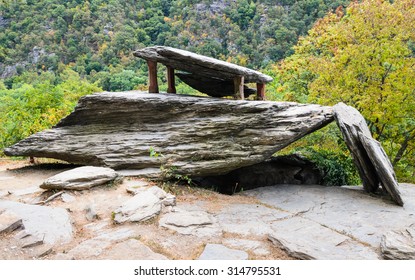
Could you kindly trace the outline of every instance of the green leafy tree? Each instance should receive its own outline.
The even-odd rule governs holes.
[[[413,114],[415,107],[415,53],[413,47],[415,40],[415,0],[397,0],[393,2],[378,0],[365,0],[351,3],[346,11],[338,10],[336,14],[331,13],[321,20],[309,31],[308,36],[300,39],[295,49],[295,53],[276,67],[280,83],[279,91],[284,93],[287,100],[315,102],[327,105],[333,105],[339,102],[344,102],[357,108],[365,117],[374,136],[382,142],[394,165],[404,164],[414,159],[415,119]]]
[[[71,112],[80,97],[87,94],[102,91],[96,84],[91,84],[86,80],[80,78],[78,73],[67,68],[62,73],[58,79],[52,75],[47,75],[25,74],[15,79],[12,89],[8,89],[0,82],[0,155],[3,149],[32,134],[53,126],[62,118]],[[62,80],[57,85],[53,84],[58,80]],[[31,84],[24,83],[29,80]]]
[[[144,84],[147,80],[148,79],[144,76],[139,77],[134,71],[130,70],[124,70],[122,71],[114,74],[109,77],[109,81],[108,90],[113,91],[125,91],[134,89],[134,88],[140,84]]]

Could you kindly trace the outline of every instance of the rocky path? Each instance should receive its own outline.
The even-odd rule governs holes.
[[[207,190],[183,186],[163,185],[137,178],[124,178],[123,182],[84,190],[67,190],[51,191],[38,188],[47,178],[74,167],[64,165],[51,169],[49,165],[25,166],[23,162],[0,162],[0,259],[293,259],[414,259],[415,186],[402,183],[401,190],[406,206],[400,207],[373,197],[356,188],[350,187],[334,187],[282,185],[257,189],[231,196],[223,195]]]
[[[216,217],[224,209],[230,205],[249,205],[256,202],[256,199],[240,195],[228,196],[202,189],[194,189],[184,186],[166,186],[165,189],[176,197],[176,206],[164,209],[162,213],[140,223],[127,221],[115,223],[113,213],[128,201],[135,197],[131,190],[156,188],[155,183],[135,178],[125,178],[122,183],[107,187],[99,187],[81,191],[71,191],[65,190],[63,194],[45,204],[33,206],[54,194],[38,187],[51,176],[69,169],[67,165],[54,170],[44,165],[29,167],[20,162],[9,162],[0,164],[0,226],[6,219],[5,210],[12,203],[18,203],[23,212],[28,207],[37,207],[46,211],[63,210],[70,216],[70,222],[58,221],[71,226],[73,234],[70,240],[62,239],[56,242],[44,241],[26,248],[22,246],[28,237],[21,238],[26,229],[19,229],[1,233],[0,246],[0,259],[172,259],[185,259],[212,258],[229,255],[229,258],[258,259],[291,259],[284,251],[272,245],[265,234],[235,233],[222,228]],[[38,221],[39,228],[31,233],[39,232],[41,236],[29,238],[39,240],[46,234],[56,235],[41,226],[51,221]],[[16,218],[25,220],[27,215],[20,216]],[[206,244],[219,244],[210,246]]]

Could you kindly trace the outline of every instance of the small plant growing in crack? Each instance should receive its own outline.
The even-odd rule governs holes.
[[[178,171],[178,167],[173,165],[168,165],[168,161],[164,155],[160,152],[156,151],[155,147],[150,147],[149,150],[149,156],[152,158],[161,158],[162,160],[161,159],[162,164],[160,166],[160,170],[163,178],[170,180],[174,179],[178,182],[186,182],[189,186],[193,185],[192,179],[187,175],[180,174]]]

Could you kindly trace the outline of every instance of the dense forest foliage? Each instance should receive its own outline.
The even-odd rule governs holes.
[[[273,1],[223,0],[219,1],[169,0],[112,1],[94,0],[89,1],[71,0],[2,0],[0,7],[0,88],[0,127],[1,131],[0,148],[10,145],[28,135],[51,125],[63,115],[69,113],[74,104],[67,106],[60,103],[63,99],[68,104],[67,94],[72,95],[77,93],[62,93],[62,84],[75,83],[72,88],[77,88],[77,83],[83,83],[86,88],[77,94],[86,94],[100,90],[119,91],[144,88],[147,81],[147,67],[144,61],[133,57],[132,53],[135,49],[158,44],[181,48],[260,69],[283,58],[292,53],[292,48],[300,35],[304,35],[316,20],[346,1],[334,0]],[[190,88],[181,83],[177,86],[179,92],[188,92]],[[72,71],[72,79],[64,78]],[[76,73],[78,80],[73,78]],[[48,114],[47,120],[42,119]]]
[[[93,76],[102,73],[91,80],[100,80],[104,89],[115,90],[108,81],[109,77],[106,73],[119,73],[125,70],[146,71],[142,61],[135,59],[131,54],[133,50],[150,45],[165,45],[182,48],[218,58],[225,59],[255,68],[260,68],[283,58],[292,53],[292,48],[300,35],[305,35],[317,18],[323,17],[328,11],[348,2],[344,0],[281,0],[277,1],[223,0],[216,1],[208,0],[197,1],[193,0],[137,0],[115,1],[93,0],[89,1],[71,0],[2,0],[0,10],[0,72],[3,79],[30,69],[58,71],[59,63],[69,64],[82,76]],[[6,81],[7,87],[12,82]]]
[[[374,137],[382,143],[400,178],[409,181],[413,181],[415,154],[415,65],[415,0],[398,0],[393,2],[374,0],[367,0],[360,3],[352,3],[346,10],[338,9],[336,14],[330,14],[318,21],[305,38],[301,38],[294,49],[295,53],[274,67],[278,77],[278,87],[276,91],[285,99],[290,101],[320,103],[326,105],[333,105],[339,102],[344,102],[358,109],[364,116]],[[322,148],[327,150],[329,141],[325,141]]]
[[[414,68],[412,60],[415,44],[411,34],[414,0],[397,0],[392,3],[381,0],[363,0],[361,4],[345,0],[172,0],[83,1],[79,0],[0,0],[0,155],[2,149],[31,134],[54,124],[63,116],[69,113],[80,96],[102,90],[117,91],[147,88],[147,67],[145,62],[132,56],[132,50],[153,45],[165,45],[185,49],[263,71],[276,78],[266,92],[268,100],[285,100],[331,104],[342,101],[359,108],[368,121],[375,136],[384,144],[401,177],[410,180],[413,176],[413,150],[415,134],[413,117],[409,116],[413,106]],[[337,128],[330,126],[324,131],[311,136],[290,148],[316,160],[335,182],[328,180],[328,184],[356,183],[357,177],[346,148],[342,142]],[[177,86],[179,93],[190,93],[190,88],[179,82]],[[382,84],[370,83],[383,78],[386,82]],[[402,114],[395,115],[400,108]],[[407,61],[404,67],[401,61]]]

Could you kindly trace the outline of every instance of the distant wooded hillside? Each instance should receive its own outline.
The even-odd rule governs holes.
[[[109,83],[109,75],[119,74],[121,80],[129,80],[146,70],[144,62],[131,56],[132,50],[151,45],[168,45],[227,60],[258,69],[292,54],[292,46],[297,42],[299,35],[305,35],[315,21],[341,5],[346,5],[351,1],[341,0],[281,0],[277,1],[265,0],[260,1],[242,0],[197,1],[191,0],[136,0],[116,1],[93,0],[89,1],[75,0],[2,0],[0,6],[0,77],[6,79],[5,86],[11,86],[12,82],[10,78],[27,70],[59,72],[59,64],[70,65],[73,70],[92,81],[98,81],[103,88],[109,90],[124,90],[141,81],[135,81],[130,84]]]

